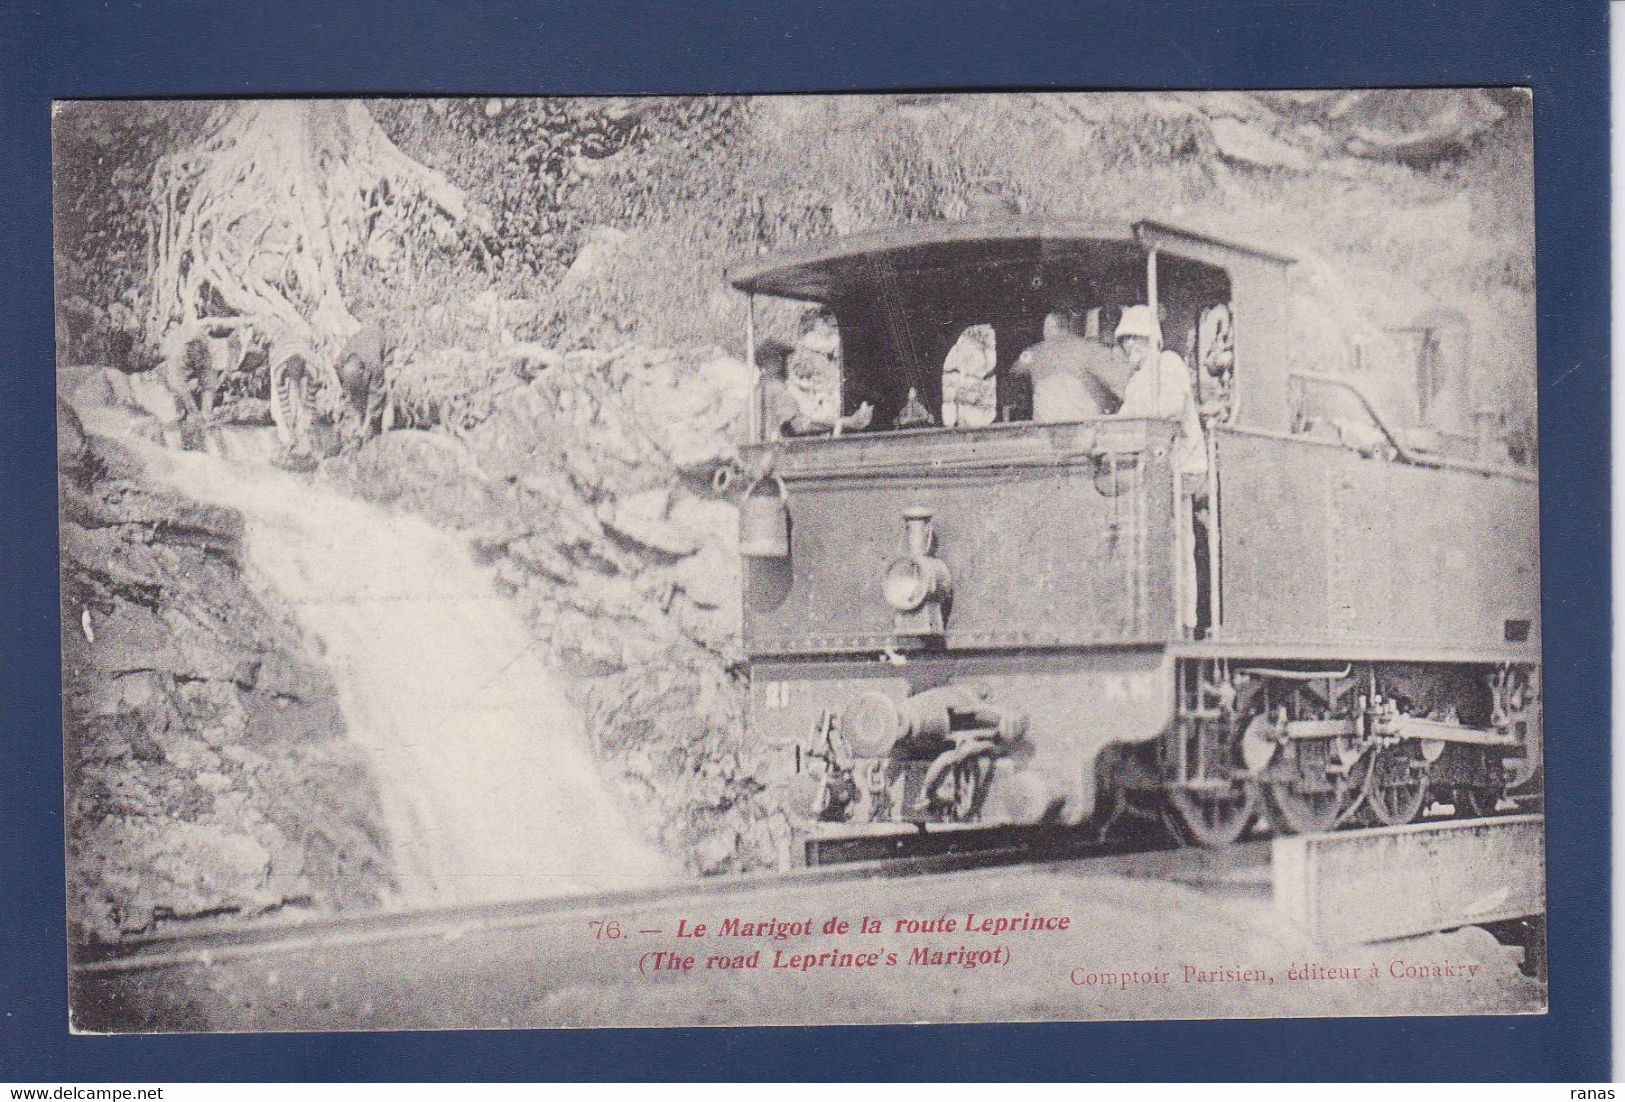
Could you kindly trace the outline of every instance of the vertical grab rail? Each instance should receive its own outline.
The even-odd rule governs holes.
[[[1220,563],[1222,541],[1220,537],[1221,523],[1217,446],[1218,425],[1208,425],[1204,434],[1208,458],[1207,482],[1208,498],[1207,506],[1208,516],[1205,532],[1205,541],[1207,545],[1209,585],[1208,595],[1209,613],[1208,638],[1218,637],[1223,620]]]
[[[748,442],[754,444],[763,442],[765,431],[765,413],[763,406],[762,380],[756,357],[754,306],[755,294],[746,293],[746,361],[750,374],[752,389],[747,428]]]

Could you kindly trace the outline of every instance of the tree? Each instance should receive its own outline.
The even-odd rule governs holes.
[[[364,257],[388,257],[402,234],[427,229],[448,240],[463,222],[485,228],[489,223],[444,175],[409,158],[382,131],[363,103],[353,100],[245,100],[217,106],[198,142],[158,159],[151,180],[148,340],[157,347],[172,342],[177,330],[252,330],[284,357],[291,348],[330,352],[360,326],[346,302],[346,278]]]

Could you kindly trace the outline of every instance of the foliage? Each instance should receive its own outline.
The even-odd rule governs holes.
[[[1420,90],[1407,92],[703,98],[401,99],[370,101],[365,107],[401,152],[462,188],[490,218],[487,232],[449,236],[434,218],[413,219],[353,256],[339,281],[354,313],[377,318],[408,348],[481,350],[506,341],[539,341],[556,348],[714,344],[742,353],[740,309],[723,276],[737,260],[825,236],[908,222],[1026,216],[1118,221],[1151,215],[1270,243],[1299,257],[1297,354],[1317,365],[1341,366],[1351,345],[1371,345],[1424,309],[1457,309],[1470,316],[1481,361],[1532,365],[1532,225],[1527,97]],[[59,159],[66,169],[114,156],[117,187],[110,192],[84,170],[63,172],[59,189],[67,290],[99,303],[146,294],[132,259],[143,247],[135,183],[161,154],[197,140],[198,105],[137,104],[65,114],[58,128]],[[1279,164],[1249,159],[1224,137],[1240,132],[1288,154]],[[764,335],[790,336],[800,313],[764,311]],[[1532,394],[1532,375],[1495,384],[1510,405]]]
[[[125,332],[130,337],[150,307],[147,279],[149,181],[158,158],[199,136],[211,111],[207,104],[187,101],[67,101],[57,104],[53,119],[54,204],[59,355],[81,362],[109,360],[114,333]]]
[[[1348,148],[1375,140],[1345,99],[1157,94],[1101,96],[1012,95],[601,100],[395,101],[375,107],[386,128],[416,157],[443,170],[499,213],[480,262],[485,284],[533,306],[514,334],[572,348],[631,339],[650,344],[714,343],[740,351],[739,307],[722,279],[731,262],[808,240],[906,222],[1026,216],[1118,221],[1150,216],[1197,223],[1222,234],[1266,241],[1311,260],[1301,287],[1304,312],[1317,315],[1303,337],[1307,358],[1342,364],[1348,344],[1409,322],[1418,308],[1482,306],[1474,321],[1486,331],[1501,329],[1507,312],[1529,314],[1528,255],[1526,112],[1484,129],[1417,166],[1367,158],[1354,167]],[[1220,121],[1288,136],[1301,145],[1303,169],[1291,171],[1229,160],[1214,139]],[[1415,128],[1441,112],[1439,104],[1391,97],[1374,101],[1374,124]],[[767,315],[766,325],[790,329],[799,314]],[[1464,218],[1447,204],[1467,196]],[[1493,166],[1483,184],[1469,169]]]
[[[156,340],[200,325],[249,324],[274,343],[334,347],[359,327],[349,308],[345,285],[364,256],[387,263],[402,235],[424,225],[444,238],[471,215],[463,193],[439,173],[415,163],[384,136],[363,104],[352,100],[258,101],[227,103],[217,108],[202,139],[159,158],[153,169],[149,238],[151,243],[149,337]]]

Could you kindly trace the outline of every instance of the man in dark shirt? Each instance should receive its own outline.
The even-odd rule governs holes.
[[[385,366],[388,351],[382,327],[376,321],[364,325],[350,337],[340,354],[336,367],[340,384],[349,410],[354,419],[352,433],[359,440],[382,431],[387,393]]]
[[[828,435],[836,430],[836,420],[816,412],[809,413],[788,380],[788,362],[793,349],[782,341],[768,340],[759,345],[756,352],[756,362],[760,377],[757,394],[762,439],[769,441],[782,438]],[[872,405],[866,401],[853,413],[838,420],[842,431],[859,431],[868,426],[872,418]]]

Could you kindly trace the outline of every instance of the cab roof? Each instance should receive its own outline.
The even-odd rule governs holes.
[[[1294,258],[1274,251],[1215,238],[1210,235],[1147,220],[1130,223],[1014,220],[982,223],[922,223],[818,242],[743,264],[727,273],[731,285],[744,292],[829,303],[888,279],[948,268],[1022,266],[1062,260],[1081,261],[1092,266],[1137,263],[1152,245],[1169,245],[1175,253],[1181,240],[1287,264]]]

